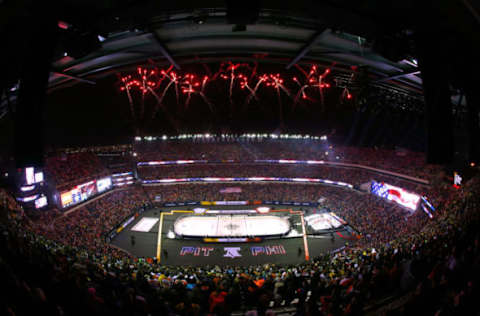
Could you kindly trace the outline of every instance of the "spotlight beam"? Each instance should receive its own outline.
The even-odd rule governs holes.
[[[465,6],[473,16],[474,16],[478,23],[480,23],[480,13],[470,4],[468,0],[462,0],[462,1]]]
[[[84,79],[79,77],[66,74],[62,72],[53,72],[53,74],[64,77],[81,82],[87,83],[92,85],[96,85],[96,82],[91,80]]]
[[[318,41],[324,32],[327,28],[325,27],[315,33],[311,38],[300,51],[286,67],[287,71],[289,69],[294,65],[308,53]]]
[[[151,33],[157,45],[159,50],[162,54],[175,68],[175,69],[180,70],[181,68],[179,64],[175,61],[164,45],[162,41],[159,37],[155,30],[152,30]]]
[[[376,80],[375,82],[377,83],[379,82],[383,82],[391,80],[396,79],[410,75],[415,75],[420,73],[419,69],[414,71],[408,72],[399,74],[384,78]]]

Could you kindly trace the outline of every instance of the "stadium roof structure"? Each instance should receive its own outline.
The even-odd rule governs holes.
[[[331,67],[337,71],[340,81],[359,69],[366,69],[373,83],[394,86],[418,95],[422,95],[422,81],[412,47],[412,29],[419,28],[419,21],[424,19],[427,12],[431,13],[430,21],[439,32],[451,26],[451,22],[442,18],[441,14],[446,11],[457,16],[455,23],[461,21],[459,28],[461,32],[469,32],[471,25],[478,22],[478,11],[466,0],[462,4],[418,3],[412,0],[390,3],[377,0],[352,1],[348,0],[313,1],[309,0],[283,1],[241,1],[205,0],[201,2],[185,0],[167,1],[131,1],[127,0],[103,1],[88,0],[84,1],[69,0],[54,3],[54,7],[46,8],[54,11],[59,20],[58,25],[61,29],[60,46],[64,48],[55,55],[49,80],[49,89],[62,88],[79,82],[95,84],[95,78],[111,72],[149,62],[180,67],[184,64],[225,60],[254,60],[278,64],[286,68],[296,64],[314,63]],[[17,26],[13,20],[22,15],[19,11],[28,7],[28,0],[16,6],[8,5],[8,1],[4,5],[2,26]],[[14,98],[18,87],[12,86],[9,89]]]
[[[448,134],[453,101],[457,109],[476,94],[470,78],[476,75],[480,36],[480,5],[470,0],[444,1],[318,0],[279,1],[275,0],[205,0],[199,1],[185,0],[167,1],[145,0],[72,0],[40,2],[31,0],[11,1],[0,1],[0,33],[8,45],[5,58],[0,59],[3,73],[0,84],[0,118],[4,117],[18,93],[22,110],[14,116],[18,126],[30,126],[31,130],[42,129],[42,122],[37,119],[43,113],[44,81],[48,73],[48,91],[65,88],[79,83],[95,85],[104,77],[127,72],[144,65],[190,69],[190,65],[204,65],[226,61],[263,63],[276,68],[274,72],[281,72],[296,66],[316,65],[320,68],[329,68],[336,85],[345,91],[349,88],[378,87],[385,90],[365,89],[363,98],[355,98],[354,103],[363,106],[376,98],[380,101],[373,108],[388,106],[420,111],[436,118],[429,121],[437,128],[438,135],[430,128],[432,139],[444,139]],[[433,92],[425,94],[427,107],[423,106],[423,90]],[[27,130],[20,131],[26,139],[28,135]],[[438,149],[442,149],[443,141],[438,141]],[[472,107],[470,117],[476,117]]]
[[[416,63],[409,48],[407,27],[416,16],[409,11],[416,5],[413,0],[398,4],[386,4],[377,0],[359,1],[338,0],[322,1],[299,0],[290,2],[265,0],[261,1],[239,1],[205,0],[200,3],[186,0],[170,1],[82,1],[68,0],[54,3],[54,9],[61,29],[60,44],[64,51],[56,54],[48,83],[51,89],[62,88],[79,82],[95,84],[95,78],[109,72],[152,61],[162,64],[174,64],[177,68],[184,64],[230,59],[255,60],[279,64],[287,68],[296,63],[315,63],[331,67],[346,75],[361,67],[366,67],[374,82],[392,84],[420,95],[422,82]],[[7,2],[3,4],[2,28],[19,29],[16,19],[30,15],[19,10],[28,9],[28,0],[14,7]],[[8,89],[14,97],[17,88],[13,85]]]
[[[366,66],[378,82],[390,82],[415,91],[421,91],[421,80],[415,60],[390,61],[373,50],[372,45],[364,37],[337,30],[314,19],[300,16],[286,15],[280,10],[260,10],[255,24],[248,25],[244,31],[231,31],[237,25],[227,24],[227,9],[205,9],[176,11],[151,18],[147,25],[130,25],[125,28],[120,27],[107,33],[95,34],[102,41],[95,50],[78,59],[68,56],[69,52],[54,62],[49,82],[51,87],[59,87],[73,81],[81,81],[93,84],[91,78],[106,71],[133,66],[150,61],[154,61],[161,64],[173,64],[178,69],[184,64],[191,63],[221,61],[227,58],[237,60],[260,60],[264,62],[282,64],[286,69],[297,63],[315,63],[329,67],[334,67],[344,73],[350,73],[353,67]]]
[[[130,10],[111,15],[98,26],[85,30],[101,42],[92,46],[86,55],[79,58],[71,57],[65,46],[65,55],[55,60],[49,82],[52,89],[77,81],[94,84],[94,77],[110,70],[114,70],[152,61],[162,64],[173,64],[178,69],[182,64],[215,61],[228,59],[241,60],[259,60],[270,63],[276,63],[288,68],[297,63],[315,63],[328,66],[347,74],[357,67],[367,67],[374,80],[396,84],[414,92],[421,93],[421,80],[417,66],[407,47],[393,53],[398,60],[389,60],[374,50],[373,41],[378,25],[361,15],[349,12],[345,8],[329,6],[323,2],[317,3],[299,0],[295,2],[290,9],[287,4],[280,8],[274,2],[264,1],[261,8],[247,9],[237,8],[237,13],[226,7],[224,1],[203,1],[204,9],[190,8],[169,10],[147,1],[144,6],[134,6]],[[309,14],[307,10],[301,10],[302,4],[305,8],[313,7],[322,14]],[[188,6],[188,2],[175,0],[175,5],[179,8]],[[340,17],[331,21],[325,17],[329,12]],[[408,46],[408,42],[398,39],[398,43]],[[75,29],[75,24],[71,24],[70,28]],[[66,25],[70,25],[70,21],[66,21]]]

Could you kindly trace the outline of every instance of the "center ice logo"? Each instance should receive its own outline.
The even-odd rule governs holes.
[[[225,226],[228,230],[233,231],[238,230],[240,227],[240,225],[237,225],[232,223],[230,224]]]
[[[241,248],[239,247],[224,247],[225,254],[222,256],[226,257],[233,258],[239,257],[242,257],[240,253],[239,253]]]

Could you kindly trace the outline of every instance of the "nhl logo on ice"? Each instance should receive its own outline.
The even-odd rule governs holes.
[[[225,251],[224,257],[236,258],[237,257],[242,257],[240,253],[239,252],[241,248],[239,247],[224,247],[224,251]]]

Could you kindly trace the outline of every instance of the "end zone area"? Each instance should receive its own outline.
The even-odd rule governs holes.
[[[304,241],[303,234],[302,219],[298,212],[300,208],[291,207],[287,210],[269,212],[268,216],[280,216],[289,220],[291,227],[289,233],[281,237],[275,236],[264,238],[254,238],[254,236],[229,236],[229,238],[184,238],[174,233],[174,224],[180,218],[191,215],[195,215],[193,209],[185,208],[181,211],[176,208],[159,208],[146,211],[127,226],[110,242],[114,246],[120,248],[137,257],[159,258],[161,264],[170,265],[187,265],[198,266],[213,265],[226,266],[231,265],[244,266],[271,263],[282,264],[298,264],[306,261],[306,252],[312,258],[324,253],[343,247],[346,242],[350,242],[353,236],[349,227],[342,227],[332,231],[324,231],[313,234],[310,226],[306,231],[308,237]],[[239,212],[238,206],[211,206],[212,213],[222,214],[222,211]],[[228,225],[221,229],[237,229],[230,221]]]

